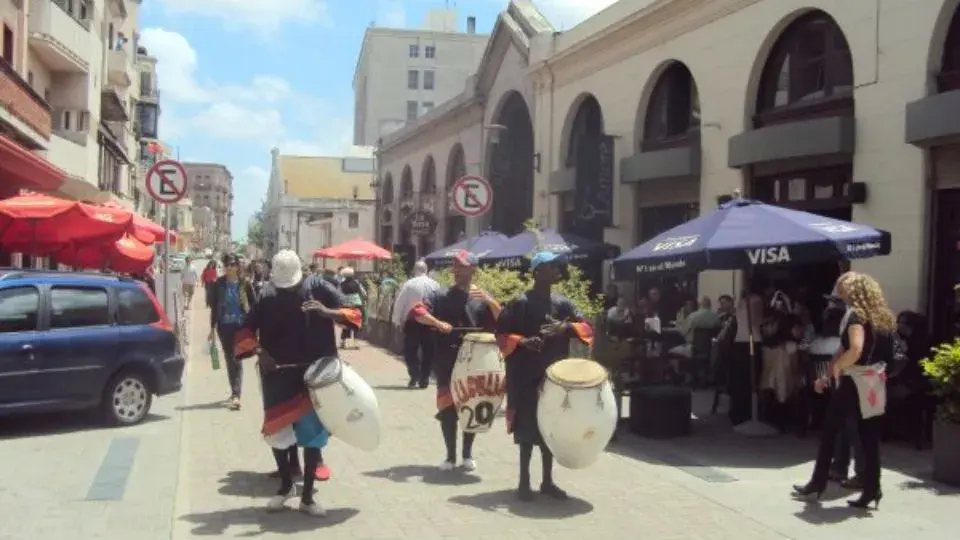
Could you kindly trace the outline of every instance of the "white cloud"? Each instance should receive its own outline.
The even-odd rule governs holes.
[[[406,14],[403,0],[378,0],[377,5],[377,9],[375,22],[377,26],[391,28],[406,28]]]
[[[249,219],[261,208],[262,198],[266,193],[269,183],[269,170],[258,166],[248,166],[235,174],[233,182],[234,192],[238,194],[234,202],[234,215],[232,225],[232,230],[236,238],[246,236],[249,226]]]
[[[210,105],[188,120],[189,128],[195,132],[201,132],[216,139],[239,141],[240,140],[278,140],[284,136],[283,120],[279,111],[271,109],[259,109],[246,107],[229,101],[222,101]]]
[[[284,24],[294,22],[302,24],[330,23],[326,0],[159,0],[168,12],[175,15],[193,15],[220,19],[229,27],[240,29],[251,29],[263,35],[268,35],[277,31]]]

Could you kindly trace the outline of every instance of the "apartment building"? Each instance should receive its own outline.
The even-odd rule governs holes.
[[[382,136],[392,132],[463,91],[465,80],[474,73],[486,46],[488,36],[476,34],[476,18],[467,17],[465,32],[458,31],[456,10],[435,10],[429,12],[421,29],[397,29],[372,26],[366,30],[355,72],[353,83],[355,98],[354,145],[375,146]]]
[[[225,165],[210,163],[194,163],[186,162],[182,164],[187,172],[189,197],[193,203],[193,225],[204,238],[205,247],[217,250],[227,250],[231,244],[231,221],[233,214],[232,206],[234,198],[232,180],[233,176]]]
[[[140,46],[137,50],[137,80],[139,100],[136,104],[136,114],[133,121],[133,130],[138,142],[136,165],[138,182],[134,187],[134,203],[138,212],[150,216],[156,216],[159,205],[147,194],[145,183],[146,173],[153,164],[160,160],[170,158],[171,152],[159,139],[158,125],[160,113],[160,105],[157,75],[157,59],[149,54],[145,47]]]

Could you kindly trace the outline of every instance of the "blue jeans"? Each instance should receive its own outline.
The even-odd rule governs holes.
[[[243,369],[241,362],[236,359],[234,351],[235,339],[236,334],[240,329],[242,325],[239,323],[232,323],[222,322],[217,325],[217,333],[220,340],[224,356],[224,363],[226,364],[228,379],[231,391],[231,397],[240,397],[242,390]]]
[[[854,465],[854,471],[856,476],[861,476],[863,465],[862,454],[863,456],[863,447],[858,432],[858,421],[857,416],[859,412],[855,410],[849,413],[837,438],[832,469],[836,473],[843,477],[847,476],[851,459],[851,448]]]

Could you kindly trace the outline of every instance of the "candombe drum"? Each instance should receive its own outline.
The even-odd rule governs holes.
[[[551,365],[546,371],[546,377],[541,388],[537,411],[537,417],[542,437],[560,465],[570,469],[581,469],[593,464],[609,442],[615,432],[618,412],[612,387],[607,370],[599,363],[586,359],[573,358],[559,361]]]
[[[373,390],[350,365],[337,357],[325,357],[316,361],[309,367],[304,376],[317,415],[330,434],[348,444],[363,450],[374,450],[380,443],[381,422],[378,401]]]
[[[490,430],[505,396],[505,365],[494,335],[490,333],[469,333],[464,336],[451,376],[451,391],[462,431],[469,433],[484,433]]]

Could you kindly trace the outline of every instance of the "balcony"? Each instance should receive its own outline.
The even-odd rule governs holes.
[[[107,0],[106,4],[109,10],[109,13],[113,16],[121,19],[125,19],[128,14],[126,4],[126,0]]]
[[[127,122],[117,121],[106,121],[107,127],[113,136],[115,141],[129,164],[135,161],[135,152],[137,148],[135,137]]]
[[[72,177],[78,179],[83,179],[85,184],[88,177],[88,153],[86,148],[69,139],[54,134],[50,140],[47,158],[51,163],[68,173]],[[96,186],[89,184],[90,188],[96,191]]]
[[[85,110],[62,108],[54,108],[52,112],[52,123],[53,131],[56,135],[74,142],[75,144],[86,146],[89,137],[90,129],[90,112]]]
[[[89,72],[89,62],[91,38],[89,29],[90,21],[79,20],[66,11],[65,3],[46,0],[32,0],[30,5],[29,28],[29,45],[39,58],[41,62],[53,72],[85,73]]]
[[[24,128],[34,133],[23,133],[32,139],[41,139],[34,141],[34,147],[43,146],[43,143],[49,140],[52,131],[51,116],[51,109],[48,103],[22,79],[6,61],[0,59],[0,120],[10,123],[19,128],[18,124],[22,124]]]
[[[129,54],[125,48],[121,47],[112,49],[108,51],[107,74],[107,79],[109,84],[123,88],[129,88],[133,82],[131,77],[132,67]]]
[[[122,97],[116,89],[112,88],[106,88],[102,90],[101,103],[101,117],[103,121],[112,122],[128,122],[129,118],[126,100]]]

